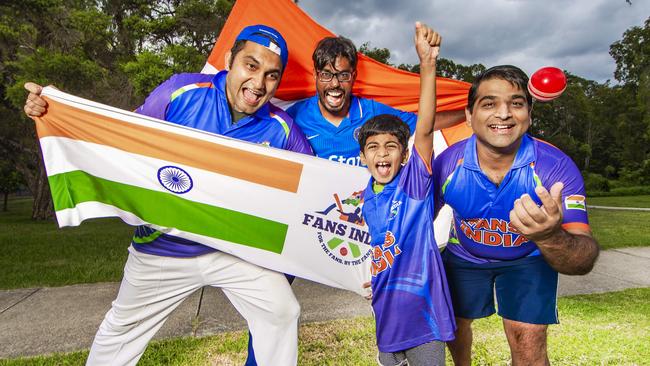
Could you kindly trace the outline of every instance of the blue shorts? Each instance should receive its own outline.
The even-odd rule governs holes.
[[[486,317],[495,313],[495,291],[498,308],[498,313],[502,318],[533,324],[558,324],[557,303],[558,273],[547,264],[541,255],[522,258],[517,260],[480,264],[469,262],[452,254],[449,250],[445,250],[442,255],[456,317],[471,319],[476,319]]]

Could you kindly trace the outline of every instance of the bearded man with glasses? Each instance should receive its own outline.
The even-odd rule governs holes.
[[[413,135],[417,118],[416,114],[399,110],[378,102],[353,95],[352,91],[357,75],[357,49],[349,38],[340,37],[326,37],[319,42],[312,56],[317,95],[295,104],[286,110],[304,132],[315,153],[319,157],[352,165],[361,166],[359,155],[358,131],[365,122],[377,115],[384,114],[395,115],[408,124]],[[436,113],[436,128],[441,128],[462,122],[465,118],[462,111]]]

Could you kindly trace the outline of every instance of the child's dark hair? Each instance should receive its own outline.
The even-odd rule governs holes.
[[[405,150],[408,145],[408,140],[410,136],[410,130],[407,124],[398,117],[390,114],[382,114],[374,117],[364,123],[359,132],[358,139],[361,153],[363,152],[367,139],[372,136],[387,133],[397,137],[398,141]]]

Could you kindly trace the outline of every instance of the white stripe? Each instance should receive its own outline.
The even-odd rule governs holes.
[[[177,194],[183,199],[229,209],[281,222],[289,222],[291,218],[302,214],[297,205],[286,205],[297,198],[295,194],[185,165],[131,153],[107,146],[59,137],[48,137],[41,139],[48,175],[52,175],[77,170],[81,170],[97,177],[154,191],[177,195],[166,190],[157,179],[158,168],[168,165],[178,166],[187,172],[193,180],[194,186],[190,191],[184,194]],[[263,199],[265,205],[258,204]]]

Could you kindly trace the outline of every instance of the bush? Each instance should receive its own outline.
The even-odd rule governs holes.
[[[590,172],[584,174],[584,181],[586,190],[589,192],[595,191],[596,192],[610,192],[610,183],[608,179],[599,174],[595,173],[588,173]]]

